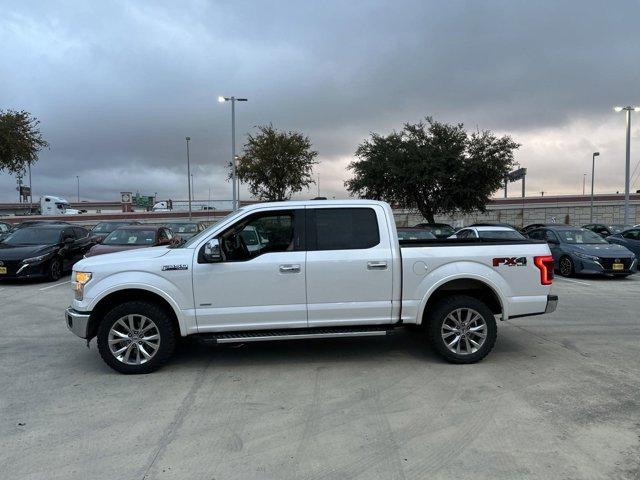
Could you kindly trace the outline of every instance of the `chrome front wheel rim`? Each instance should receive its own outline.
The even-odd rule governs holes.
[[[146,316],[137,314],[130,314],[120,318],[114,323],[109,331],[108,338],[109,349],[112,355],[119,361],[128,365],[141,365],[146,363],[152,359],[156,354],[160,345],[160,333],[156,324]]]
[[[480,313],[473,309],[469,308],[460,308],[453,311],[447,315],[442,324],[441,333],[442,339],[447,348],[452,352],[459,355],[468,355],[476,353],[483,346],[487,336],[487,326],[486,322]]]

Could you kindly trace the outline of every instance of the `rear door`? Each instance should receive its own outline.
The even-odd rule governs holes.
[[[393,263],[390,232],[387,227],[385,213],[381,206],[367,206],[353,207],[308,207],[306,235],[307,243],[307,299],[308,321],[310,327],[367,324],[391,324],[392,313]]]

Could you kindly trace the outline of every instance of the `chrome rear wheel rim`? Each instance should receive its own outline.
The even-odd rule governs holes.
[[[144,315],[136,314],[129,314],[118,319],[112,326],[108,334],[108,345],[111,353],[119,362],[129,365],[141,365],[146,363],[154,357],[159,349],[161,338],[157,325],[150,319]]]
[[[447,315],[444,320],[441,329],[442,340],[449,351],[458,355],[470,355],[475,353],[482,348],[486,340],[487,334],[487,323],[480,313],[473,309],[469,308],[458,308]]]

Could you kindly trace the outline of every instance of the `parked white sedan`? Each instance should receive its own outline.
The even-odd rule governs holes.
[[[512,240],[525,238],[524,236],[512,228],[499,226],[475,226],[471,227],[465,227],[459,230],[453,235],[448,238],[472,239],[477,238],[483,239],[504,240]]]

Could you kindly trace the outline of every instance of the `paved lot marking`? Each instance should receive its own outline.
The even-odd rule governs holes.
[[[71,283],[70,279],[69,281],[67,281],[59,283],[42,288],[39,289],[39,291],[43,291],[54,288],[58,286],[67,284]]]
[[[588,283],[575,280],[567,279],[568,278],[555,277],[555,280],[560,280],[568,282],[573,283],[579,284],[587,286],[591,286],[592,285]]]

